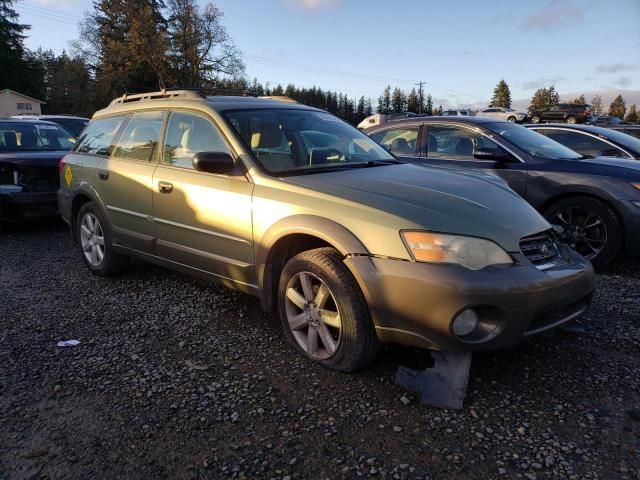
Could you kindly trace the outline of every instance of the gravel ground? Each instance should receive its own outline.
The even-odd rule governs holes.
[[[328,371],[301,358],[286,344],[276,317],[261,314],[257,299],[141,263],[121,277],[105,279],[90,276],[60,223],[12,229],[0,236],[0,478],[130,479],[169,478],[456,478],[561,478],[640,479],[640,264],[623,262],[597,276],[597,292],[582,334],[557,333],[537,339],[510,351],[474,355],[465,409],[457,413],[421,405],[415,397],[392,383],[397,366],[424,367],[429,361],[425,351],[386,346],[374,365],[351,376]],[[65,349],[55,347],[60,339],[80,339],[81,345]]]

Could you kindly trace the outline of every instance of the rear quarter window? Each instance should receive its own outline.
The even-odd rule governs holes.
[[[128,117],[123,115],[101,119],[91,121],[78,140],[77,146],[74,152],[96,155],[103,155],[107,156],[111,154],[117,140],[117,136]]]

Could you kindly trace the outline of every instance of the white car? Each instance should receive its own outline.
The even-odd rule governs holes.
[[[505,120],[511,122],[520,122],[524,121],[527,116],[526,112],[517,111],[509,108],[491,107],[477,112],[475,116],[480,116],[493,118],[499,120]]]

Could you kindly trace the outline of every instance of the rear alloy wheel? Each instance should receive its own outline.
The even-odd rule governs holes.
[[[575,124],[576,122],[576,117],[574,116],[569,116],[568,118],[567,116],[566,123],[569,124]]]
[[[544,216],[550,223],[561,227],[563,232],[560,236],[561,240],[589,260],[596,266],[603,266],[612,260],[620,251],[622,243],[622,227],[615,212],[608,205],[601,201],[590,197],[576,197],[562,200],[552,206],[546,211]]]
[[[101,276],[106,276],[114,274],[124,270],[128,263],[128,258],[117,254],[113,250],[111,242],[111,233],[108,223],[94,202],[86,202],[80,209],[76,218],[76,234],[84,262],[92,273]]]
[[[513,123],[517,122],[516,121],[516,118],[513,116],[509,116],[511,117],[508,117],[507,121]]]
[[[541,120],[541,117],[538,115],[533,115],[531,118],[531,123],[535,124],[539,124]]]
[[[376,357],[379,347],[378,339],[364,297],[351,273],[344,263],[341,255],[334,248],[320,248],[299,253],[288,261],[281,275],[278,292],[278,301],[281,321],[287,340],[301,353],[324,366],[339,371],[350,372],[367,365]]]

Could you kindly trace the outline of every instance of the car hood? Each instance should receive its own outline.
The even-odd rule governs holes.
[[[59,160],[63,158],[69,151],[59,150],[61,151],[35,151],[13,152],[0,152],[0,163],[9,163],[17,166],[46,167],[53,166],[57,167]]]
[[[419,228],[432,231],[487,238],[492,240],[511,252],[519,251],[520,238],[551,228],[548,222],[526,202],[500,180],[492,176],[456,172],[436,167],[403,164],[370,168],[366,168],[284,178],[289,182],[381,210],[403,219],[407,229]]]

